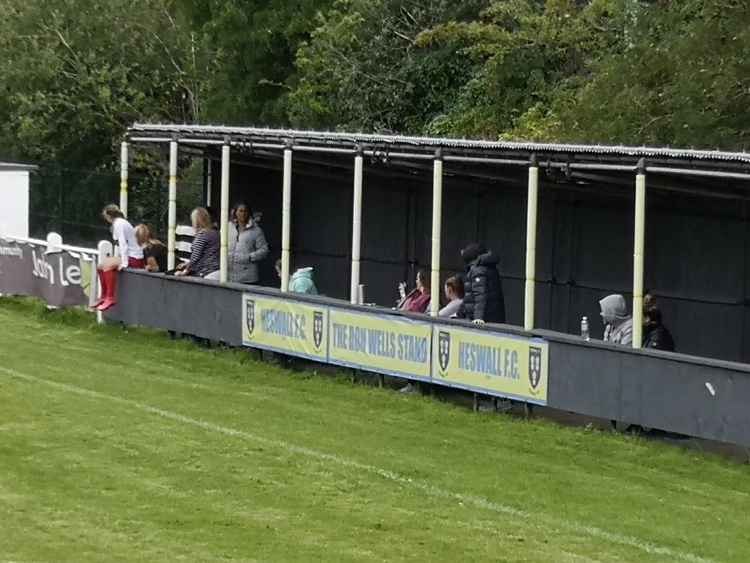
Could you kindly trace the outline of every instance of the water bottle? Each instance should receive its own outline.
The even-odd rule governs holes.
[[[585,316],[583,316],[581,322],[581,337],[586,341],[590,341],[590,335],[588,318]]]

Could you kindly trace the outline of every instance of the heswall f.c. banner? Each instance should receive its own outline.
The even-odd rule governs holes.
[[[437,383],[546,405],[549,355],[548,344],[544,340],[472,329],[455,328],[447,325],[434,325],[433,330],[433,380]]]
[[[48,252],[46,246],[32,243],[0,238],[0,293],[12,295],[34,296],[45,300],[49,305],[57,307],[78,305],[83,306],[90,304],[91,290],[95,287],[95,269],[93,257],[61,250]]]
[[[327,358],[328,332],[328,307],[319,306],[250,294],[244,294],[243,299],[242,332],[244,345],[326,362]]]

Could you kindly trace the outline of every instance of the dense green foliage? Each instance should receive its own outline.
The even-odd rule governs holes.
[[[90,171],[114,171],[117,142],[127,125],[137,120],[268,125],[493,138],[514,138],[601,143],[658,144],[744,150],[750,125],[750,3],[733,0],[471,0],[460,2],[441,0],[144,0],[135,4],[121,0],[5,0],[0,7],[0,155]],[[136,163],[151,181],[163,173],[146,162]]]
[[[0,342],[4,343],[0,377],[0,552],[8,561],[357,561],[694,562],[746,562],[750,544],[746,528],[750,476],[745,465],[670,446],[605,432],[559,427],[549,422],[479,414],[435,400],[350,383],[344,379],[292,371],[251,360],[246,351],[205,351],[153,331],[96,325],[93,318],[0,297]]]

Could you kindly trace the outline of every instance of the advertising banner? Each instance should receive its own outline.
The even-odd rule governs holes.
[[[548,356],[548,344],[540,339],[520,337],[475,329],[462,329],[436,325],[433,329],[433,379],[435,383],[453,386],[544,405],[547,400]]]
[[[243,345],[250,346],[324,362],[327,361],[328,331],[328,311],[326,307],[244,293],[243,300]]]
[[[0,294],[32,296],[43,299],[50,305],[55,307],[72,306],[88,306],[93,296],[92,288],[96,289],[96,272],[93,258],[83,254],[73,253],[59,249],[49,253],[46,246],[0,238]]]
[[[372,313],[363,313],[331,307],[329,311],[329,361],[335,364],[403,377],[428,380],[430,376],[431,350],[431,324],[397,316]]]

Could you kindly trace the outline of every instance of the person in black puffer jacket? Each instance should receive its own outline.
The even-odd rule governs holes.
[[[458,316],[472,321],[478,324],[486,322],[505,323],[505,310],[502,284],[497,267],[499,262],[498,257],[481,245],[475,243],[469,245],[460,252],[466,266],[466,271],[464,281],[465,297]]]
[[[650,295],[646,295],[644,302],[643,331],[643,336],[642,347],[646,348],[669,351],[675,351],[675,346],[674,340],[670,332],[663,324],[662,319],[661,311],[656,304],[655,299]]]

